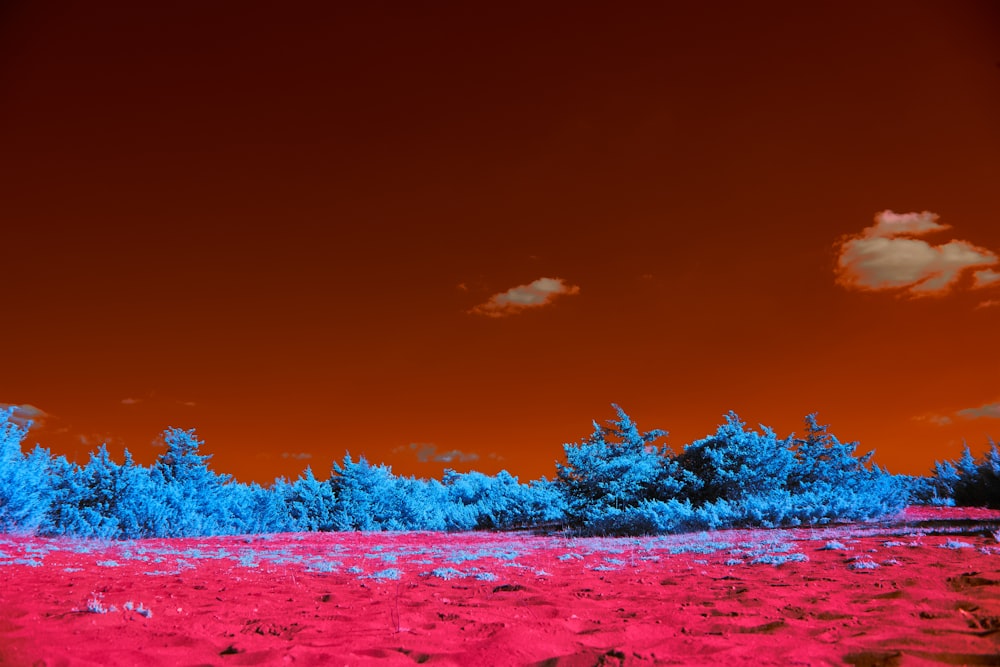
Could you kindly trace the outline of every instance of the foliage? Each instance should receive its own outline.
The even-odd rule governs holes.
[[[0,410],[0,532],[11,532],[17,530],[30,532],[36,530],[43,520],[48,504],[49,483],[42,457],[36,454],[29,457],[24,456],[21,445],[31,424],[21,428],[12,419],[13,407]]]
[[[762,432],[748,431],[735,412],[728,412],[725,423],[719,426],[715,434],[688,445],[677,459],[680,466],[698,480],[689,497],[697,504],[719,500],[730,502],[742,501],[752,497],[761,497],[772,491],[787,488],[795,461],[790,440],[780,441],[772,430],[762,425]]]
[[[868,467],[872,454],[857,458],[853,455],[858,443],[841,443],[810,415],[806,417],[807,437],[779,439],[771,428],[761,425],[761,431],[748,430],[735,412],[729,412],[714,434],[686,446],[681,454],[673,457],[668,449],[653,447],[648,443],[665,432],[655,431],[640,435],[631,419],[616,405],[619,417],[607,430],[595,424],[595,433],[581,445],[565,445],[568,464],[559,466],[559,479],[568,503],[567,517],[573,529],[586,534],[641,534],[751,526],[771,527],[865,519],[895,513],[906,504],[907,491],[896,479],[874,466]],[[616,436],[618,441],[608,442],[608,435]]]
[[[930,484],[933,493],[928,502],[933,504],[935,498],[951,499],[956,506],[981,506],[1000,509],[1000,449],[995,441],[989,439],[989,448],[978,460],[974,457],[968,445],[964,446],[962,454],[958,461],[936,462]],[[928,501],[926,490],[920,500]]]
[[[612,404],[619,417],[604,427],[593,421],[594,431],[584,442],[563,445],[567,463],[557,463],[557,482],[565,501],[567,518],[571,523],[596,526],[621,526],[626,517],[645,517],[644,505],[653,500],[665,501],[678,496],[695,481],[678,469],[668,445],[658,446],[654,442],[668,433],[657,429],[643,433],[621,407]]]
[[[442,481],[396,476],[387,465],[372,465],[363,457],[334,463],[328,480],[319,480],[309,467],[293,482],[280,477],[270,486],[240,484],[211,470],[194,430],[170,428],[163,433],[164,451],[149,468],[136,464],[128,450],[118,464],[102,444],[83,467],[38,446],[26,456],[20,448],[28,430],[12,421],[12,408],[0,412],[0,530],[113,539],[298,531],[361,530],[507,530],[519,528],[564,528],[584,534],[654,534],[748,526],[783,526],[869,518],[896,512],[909,497],[959,498],[964,501],[995,502],[1000,470],[1000,454],[995,447],[979,462],[967,452],[957,464],[939,463],[934,479],[893,477],[870,463],[871,453],[856,458],[857,443],[842,443],[811,415],[806,417],[806,437],[779,439],[772,429],[749,430],[732,411],[712,435],[687,445],[679,455],[657,441],[667,434],[661,430],[642,432],[621,407],[612,404],[618,415],[579,444],[564,444],[565,462],[557,464],[557,477],[523,483],[505,470],[493,476],[446,470]]]

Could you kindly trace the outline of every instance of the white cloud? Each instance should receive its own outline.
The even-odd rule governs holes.
[[[949,416],[932,413],[928,413],[926,414],[918,415],[912,418],[916,421],[926,422],[938,426],[944,426],[952,423],[952,419]]]
[[[139,403],[143,399],[130,398],[126,398],[121,400],[122,405],[134,405]]]
[[[930,212],[897,214],[891,211],[883,211],[875,216],[875,224],[859,233],[841,239],[836,281],[844,287],[862,290],[905,290],[913,296],[942,295],[952,288],[964,271],[972,267],[997,265],[1000,259],[995,253],[963,240],[953,240],[937,245],[914,237],[950,228],[938,223],[936,214]],[[988,269],[976,272],[977,288],[998,280],[1000,275]]]
[[[22,428],[27,428],[30,422],[32,426],[39,427],[52,416],[31,404],[16,404],[0,403],[0,410],[13,409],[10,421]]]
[[[1000,300],[993,299],[989,299],[981,302],[975,307],[978,309],[982,309],[1000,306]]]
[[[568,285],[560,278],[546,278],[542,277],[529,284],[511,288],[504,292],[493,295],[489,300],[470,309],[467,313],[483,315],[489,317],[498,318],[516,314],[528,309],[542,307],[551,303],[557,296],[579,294],[580,287]]]
[[[391,451],[395,454],[407,452],[412,453],[421,463],[436,462],[467,462],[479,460],[479,455],[474,453],[469,453],[456,449],[439,452],[436,445],[429,443],[411,443],[407,446],[396,447]]]
[[[312,458],[312,454],[303,452],[292,453],[290,452],[285,452],[280,456],[284,459],[307,460]]]
[[[931,232],[947,229],[951,226],[938,223],[938,215],[929,211],[898,214],[890,210],[885,210],[875,215],[875,225],[864,230],[867,236],[882,236],[889,237],[903,235],[921,235]]]
[[[956,414],[967,419],[989,418],[994,419],[1000,419],[1000,402],[987,404],[974,408],[970,408],[957,411]]]
[[[981,288],[991,285],[1000,281],[1000,272],[990,269],[983,269],[974,272],[974,288]]]

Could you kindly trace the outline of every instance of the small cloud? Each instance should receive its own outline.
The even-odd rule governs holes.
[[[568,295],[579,294],[580,287],[568,285],[561,279],[543,277],[529,284],[511,288],[505,292],[495,294],[487,301],[474,307],[466,312],[494,318],[499,318],[516,314],[528,309],[542,307],[552,303],[554,299],[560,295]]]
[[[196,403],[193,401],[177,401],[177,403],[183,406],[188,407],[196,407]]]
[[[463,282],[464,283],[460,283],[457,285],[457,289],[467,292],[469,289],[467,285]]]
[[[82,445],[89,447],[93,449],[103,445],[124,446],[124,441],[121,437],[106,433],[92,433],[90,434],[78,434],[77,438]]]
[[[280,455],[284,459],[307,460],[312,458],[312,454],[303,452],[293,453],[289,452],[285,452]]]
[[[944,426],[952,423],[952,419],[945,415],[930,413],[919,415],[912,418],[916,421],[926,422],[936,426]]]
[[[974,288],[982,288],[997,283],[1000,279],[1000,273],[992,269],[983,269],[974,272]]]
[[[21,428],[28,428],[29,422],[31,426],[38,427],[42,426],[45,421],[52,416],[31,404],[16,404],[0,403],[0,410],[13,409],[10,421],[14,423]]]
[[[429,443],[411,443],[407,446],[398,446],[391,451],[395,454],[399,454],[408,452],[413,454],[421,463],[440,462],[450,463],[453,462],[469,462],[479,460],[479,455],[474,453],[468,453],[455,449],[447,451],[439,452],[435,444]]]
[[[967,419],[976,419],[981,418],[1000,419],[1000,402],[986,404],[976,408],[970,408],[957,411],[957,415]]]
[[[939,224],[937,214],[929,212],[899,214],[886,210],[875,215],[875,224],[856,234],[846,236],[840,242],[836,282],[844,287],[863,291],[904,290],[913,296],[944,295],[953,287],[964,271],[972,267],[996,265],[1000,259],[995,253],[962,240],[953,240],[937,245],[913,237],[949,229],[947,225]],[[1000,279],[994,271],[987,269],[977,272],[976,287],[981,287]]]
[[[982,309],[1000,306],[1000,300],[989,299],[979,303],[976,307],[978,309]]]
[[[126,398],[121,400],[121,404],[131,406],[140,403],[142,399],[130,398]]]

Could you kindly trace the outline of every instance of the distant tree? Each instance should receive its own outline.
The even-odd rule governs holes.
[[[688,498],[696,505],[722,500],[729,502],[740,501],[752,497],[760,498],[773,492],[787,490],[795,459],[788,440],[779,440],[771,428],[761,425],[761,432],[748,430],[735,412],[729,411],[725,423],[719,426],[715,434],[689,444],[677,458],[677,464],[691,476],[697,479],[697,483],[689,485],[692,490]]]
[[[289,520],[295,531],[329,531],[334,529],[333,515],[335,504],[335,495],[330,483],[318,481],[308,465],[296,482],[292,484],[285,483],[279,486],[276,481],[275,488],[281,493]]]
[[[331,518],[335,529],[341,531],[359,530],[363,531],[402,530],[407,528],[400,519],[404,500],[400,496],[395,477],[387,465],[371,466],[363,456],[355,463],[348,452],[342,464],[334,462],[330,482],[337,500]]]
[[[581,443],[564,444],[566,463],[557,463],[556,485],[564,498],[566,517],[573,526],[590,526],[590,530],[628,530],[626,526],[620,526],[622,513],[653,500],[665,501],[679,496],[697,481],[678,466],[668,446],[657,446],[654,442],[668,433],[658,429],[642,433],[622,408],[612,403],[619,419],[610,421],[606,427],[593,422],[594,430],[590,437]]]
[[[833,485],[852,482],[865,468],[875,454],[873,450],[859,457],[855,454],[859,442],[841,443],[837,437],[828,431],[830,425],[818,425],[816,412],[805,416],[806,428],[806,437],[802,439],[791,439],[794,444],[795,464],[790,474],[789,487],[791,491],[797,493],[812,489],[818,482]]]
[[[962,453],[957,462],[947,461],[935,463],[932,480],[938,496],[952,499],[957,506],[981,506],[1000,508],[1000,450],[992,439],[989,440],[990,447],[979,460],[975,459],[968,445],[964,445]]]
[[[292,532],[300,529],[289,515],[285,501],[285,495],[281,488],[288,485],[287,479],[279,478],[269,488],[265,488],[255,482],[250,484],[228,484],[225,488],[225,501],[229,508],[234,533],[247,534],[258,534]]]
[[[226,504],[224,487],[232,478],[228,475],[218,475],[210,470],[207,463],[211,456],[198,454],[202,441],[198,441],[194,429],[187,430],[168,428],[163,435],[166,451],[157,458],[152,467],[151,480],[160,497],[167,507],[171,519],[165,536],[212,535],[233,532],[235,524],[230,507]]]
[[[21,446],[32,423],[22,427],[13,421],[13,406],[0,410],[0,532],[33,532],[43,522],[50,504],[50,487],[44,460],[41,456],[24,457]]]
[[[562,519],[560,492],[544,479],[532,484],[522,484],[506,470],[502,470],[494,477],[477,472],[461,473],[446,468],[442,481],[447,494],[447,500],[454,508],[454,512],[465,512],[469,522],[460,529],[480,529],[503,530]]]

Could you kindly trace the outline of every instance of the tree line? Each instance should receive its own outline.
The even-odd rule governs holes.
[[[842,443],[812,414],[805,418],[805,436],[780,438],[766,425],[753,431],[731,411],[714,434],[687,445],[678,453],[656,442],[667,434],[661,430],[642,432],[620,406],[613,405],[618,418],[598,425],[587,439],[564,445],[565,461],[556,463],[556,476],[523,483],[504,470],[494,476],[446,470],[441,480],[393,475],[390,467],[345,455],[321,481],[308,466],[295,481],[278,478],[271,485],[245,484],[212,470],[194,430],[171,428],[164,432],[165,449],[150,466],[137,465],[126,449],[122,463],[114,461],[103,444],[82,466],[37,445],[27,454],[21,448],[30,426],[20,426],[12,420],[13,408],[0,411],[0,532],[27,532],[43,536],[71,536],[115,539],[315,531],[429,530],[436,531],[543,529],[590,535],[652,534],[737,527],[779,527],[872,519],[893,514],[910,503],[987,505],[1000,508],[1000,455],[994,442],[985,457],[975,461],[967,447],[960,461],[937,463],[931,477],[894,476],[871,462],[873,452],[856,455],[857,442]]]

